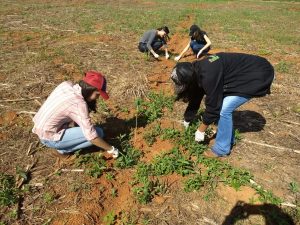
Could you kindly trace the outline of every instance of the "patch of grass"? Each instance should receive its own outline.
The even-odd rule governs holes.
[[[173,148],[170,152],[162,154],[154,158],[154,159],[151,165],[151,173],[156,176],[159,175],[166,175],[171,174],[175,172],[183,176],[195,173],[195,171],[194,162],[185,158],[185,157],[180,151],[178,148]]]
[[[200,143],[195,142],[194,135],[194,134],[199,126],[199,123],[194,123],[196,124],[192,124],[186,129],[181,133],[180,137],[176,139],[178,145],[185,149],[189,152],[190,155],[193,155],[199,158],[207,148],[207,145]]]
[[[134,148],[131,144],[129,139],[131,138],[127,135],[122,135],[118,137],[118,138],[120,142],[122,150],[120,153],[121,156],[116,160],[115,165],[117,167],[122,169],[127,168],[129,168],[137,164],[142,154],[142,152]]]
[[[116,218],[116,214],[112,211],[110,212],[103,217],[103,223],[106,225],[113,225],[115,222]]]
[[[79,182],[81,183],[73,183],[70,187],[70,191],[75,192],[82,190],[86,191],[86,192],[91,190],[91,185],[87,183],[83,183]]]
[[[161,139],[163,140],[172,139],[176,139],[180,137],[180,131],[177,130],[173,128],[165,128],[167,129],[163,129],[161,133],[162,133],[161,135]]]
[[[51,203],[55,200],[55,196],[51,193],[50,192],[46,192],[45,194],[44,192],[43,199],[46,204],[50,204]]]
[[[15,180],[14,176],[5,174],[4,173],[0,173],[0,206],[10,206],[18,201],[19,197],[19,192],[16,186],[15,185]]]
[[[235,142],[237,142],[242,140],[242,136],[239,130],[237,129],[235,129],[234,134]]]
[[[77,158],[75,164],[78,166],[82,166],[82,164],[85,168],[86,173],[91,176],[97,178],[99,178],[107,168],[106,163],[106,162],[103,158],[103,157],[101,153],[97,154],[91,154],[81,155],[78,153],[76,154]]]
[[[113,188],[111,190],[111,195],[114,199],[115,198],[118,196],[118,192],[117,189]]]
[[[297,182],[293,181],[294,182],[289,183],[289,190],[294,194],[298,193],[300,189],[299,186],[299,184]]]
[[[148,146],[152,146],[155,142],[156,141],[156,137],[160,135],[161,132],[161,128],[159,124],[156,124],[153,129],[152,129],[149,131],[144,133],[143,137],[146,142]]]
[[[187,179],[184,183],[184,191],[189,192],[196,190],[199,190],[203,185],[204,187],[204,182],[202,176],[197,174],[197,175],[191,177]]]
[[[284,61],[280,61],[275,67],[276,71],[282,73],[288,73],[290,70],[291,65],[288,63]]]
[[[273,204],[278,205],[283,202],[280,198],[275,196],[271,191],[263,189],[263,188],[259,186],[255,186],[257,187],[254,187],[258,195],[259,195],[258,199],[260,202]]]
[[[111,172],[108,172],[108,174],[107,172],[105,176],[107,180],[111,181],[115,179],[115,175]]]
[[[133,188],[134,197],[135,196],[139,203],[146,204],[150,202],[153,198],[156,195],[160,193],[165,193],[167,188],[167,185],[163,183],[160,183],[158,179],[152,180],[151,180],[147,177],[148,178],[144,178],[141,184],[143,185],[136,187]]]
[[[147,100],[146,100],[139,98],[135,101],[136,106],[139,115],[145,117],[149,123],[154,121],[159,118],[163,117],[163,110],[166,108],[170,110],[171,112],[173,109],[174,101],[174,97],[165,96],[163,93],[158,93],[150,92],[147,96]]]

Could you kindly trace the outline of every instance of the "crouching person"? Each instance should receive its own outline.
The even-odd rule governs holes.
[[[56,149],[59,154],[67,154],[72,153],[80,149],[94,145],[112,154],[113,158],[117,158],[119,153],[117,149],[103,140],[104,135],[103,131],[100,127],[96,127],[92,124],[89,112],[96,110],[96,102],[100,95],[106,101],[109,97],[106,91],[106,78],[97,72],[91,71],[86,73],[84,79],[75,84],[69,81],[64,82],[57,86],[50,95],[34,117],[33,120],[34,122],[33,133],[37,134],[41,142],[48,147]],[[69,124],[73,122],[79,126],[70,128]]]
[[[234,143],[234,136],[233,121],[232,117],[233,111],[254,97],[261,97],[270,94],[270,89],[274,76],[274,70],[272,65],[264,58],[258,56],[239,53],[216,53],[218,54],[208,56],[201,60],[190,63],[188,62],[178,63],[171,74],[171,78],[175,84],[175,91],[177,95],[177,99],[182,99],[189,103],[184,115],[185,119],[184,125],[187,126],[196,114],[200,106],[202,99],[205,94],[205,111],[203,115],[203,122],[195,133],[195,141],[199,142],[204,141],[205,133],[208,126],[213,123],[218,123],[218,128],[215,143],[211,149],[212,151],[206,154],[210,156],[225,156],[229,154]]]

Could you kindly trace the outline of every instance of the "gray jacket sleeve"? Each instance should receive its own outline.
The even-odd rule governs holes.
[[[150,33],[148,39],[147,43],[147,47],[149,51],[152,50],[152,46],[151,45],[155,39],[156,35],[156,31],[154,31]]]

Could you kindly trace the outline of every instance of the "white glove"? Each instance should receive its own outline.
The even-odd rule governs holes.
[[[179,56],[178,56],[174,58],[175,61],[179,61],[181,57]]]
[[[156,52],[154,55],[155,58],[159,58],[159,56]]]
[[[196,142],[200,142],[204,141],[205,132],[202,132],[198,130],[195,132],[195,140]]]
[[[165,58],[168,59],[170,58],[168,57],[170,57],[168,53],[166,53]]]
[[[118,157],[119,155],[119,150],[113,146],[112,145],[112,149],[107,151],[110,155],[111,153],[114,159]]]
[[[186,130],[189,126],[190,122],[188,122],[184,120],[183,122],[183,126],[185,127]]]

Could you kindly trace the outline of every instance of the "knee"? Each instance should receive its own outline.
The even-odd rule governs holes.
[[[104,133],[103,129],[99,127],[95,127],[97,133],[99,137],[103,138],[104,137]]]
[[[225,107],[221,109],[220,116],[223,117],[228,117],[232,116],[232,112],[234,112],[228,108]]]

